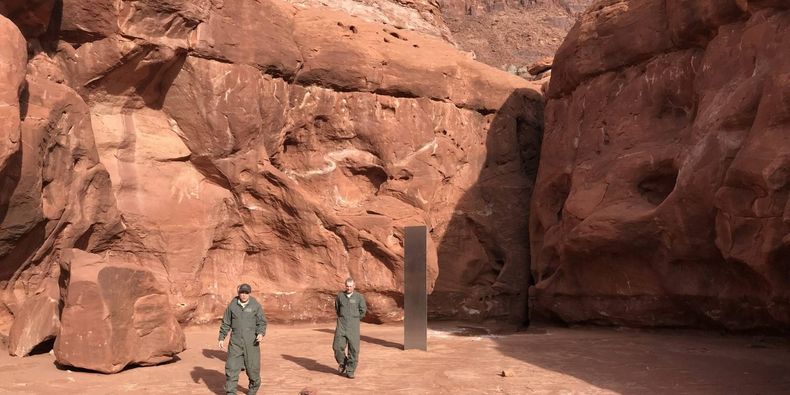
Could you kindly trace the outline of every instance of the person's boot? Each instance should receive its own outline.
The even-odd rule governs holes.
[[[346,372],[346,368],[348,360],[347,356],[344,360],[342,364],[340,364],[338,369],[339,373],[339,374],[344,375]]]
[[[354,372],[346,372],[345,376],[350,379],[354,379],[355,375],[354,377]]]

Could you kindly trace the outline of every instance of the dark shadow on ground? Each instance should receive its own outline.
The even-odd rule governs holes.
[[[782,337],[731,335],[707,331],[672,329],[639,329],[588,327],[556,327],[539,325],[523,332],[491,337],[502,354],[537,367],[576,378],[601,389],[622,394],[670,393],[790,393],[790,376],[786,373],[790,367],[790,340]]]
[[[282,358],[298,365],[305,369],[316,372],[332,374],[338,374],[337,369],[323,364],[314,359],[302,357],[292,356],[293,355],[282,354]]]
[[[401,344],[381,339],[375,338],[368,336],[364,335],[360,335],[360,340],[364,342],[375,344],[384,347],[393,348],[403,350],[404,346]]]
[[[224,386],[225,384],[225,374],[212,369],[207,369],[197,366],[196,365],[190,373],[192,379],[194,383],[204,383],[211,392],[215,394],[221,395],[225,394]]]
[[[56,360],[52,363],[58,370],[65,371],[98,374],[104,374],[106,373],[98,372],[93,370],[61,364]],[[173,356],[171,360],[154,365],[148,365],[148,366],[137,364],[130,364],[120,371],[123,372],[134,369],[141,368],[161,366],[172,364],[181,361],[181,358],[178,356]]]
[[[46,340],[36,346],[29,352],[28,356],[32,356],[37,355],[44,354],[48,353],[53,350],[55,339],[54,337]]]
[[[375,344],[384,347],[393,348],[403,350],[404,348],[403,344],[398,343],[372,337],[365,335],[360,335],[360,341]],[[315,331],[332,334],[334,334],[334,330],[322,328],[323,329],[315,329]]]
[[[208,358],[212,358],[220,360],[224,362],[227,358],[227,353],[226,351],[211,349],[203,349],[202,353],[203,353],[204,356]]]

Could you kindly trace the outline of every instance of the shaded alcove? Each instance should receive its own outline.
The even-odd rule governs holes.
[[[651,204],[657,206],[661,204],[671,193],[675,188],[678,176],[678,168],[670,161],[666,161],[660,163],[653,169],[648,172],[638,183],[637,188],[642,198]]]
[[[513,92],[491,118],[486,130],[485,159],[475,184],[467,190],[455,206],[454,212],[437,247],[438,252],[439,272],[434,291],[429,297],[429,318],[456,318],[476,320],[497,319],[524,325],[528,324],[527,294],[530,283],[530,260],[528,226],[530,199],[537,173],[543,129],[543,98],[531,89],[520,89]]]

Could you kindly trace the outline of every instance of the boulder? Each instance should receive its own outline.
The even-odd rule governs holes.
[[[553,62],[553,58],[549,57],[546,57],[530,65],[528,69],[528,73],[535,76],[539,75],[547,71],[551,70]]]
[[[49,341],[53,341],[58,334],[60,329],[59,294],[55,298],[46,294],[40,294],[28,299],[19,310],[9,334],[8,351],[13,356],[26,356],[39,345]]]
[[[0,141],[0,171],[10,176],[3,177],[0,185],[5,186],[10,180],[11,171],[5,170],[19,146],[20,120],[23,115],[19,97],[25,94],[25,71],[27,60],[26,43],[18,28],[9,20],[0,15],[0,38],[5,43],[0,50],[0,67],[5,70],[0,80],[0,127],[3,131],[3,137]],[[6,192],[7,188],[3,187],[0,196],[0,213],[4,212],[8,197]]]
[[[75,249],[63,251],[62,269],[66,280],[66,293],[61,319],[62,325],[54,346],[56,360],[59,364],[93,370],[105,373],[116,373],[130,365],[148,366],[172,360],[174,356],[185,349],[185,336],[173,313],[166,290],[144,263],[133,257],[100,256]]]

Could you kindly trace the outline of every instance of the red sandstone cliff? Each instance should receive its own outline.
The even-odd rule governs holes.
[[[3,42],[0,61],[9,72],[0,79],[4,135],[0,148],[0,285],[2,296],[1,330],[10,334],[10,352],[22,356],[44,340],[55,338],[55,355],[60,363],[112,373],[129,364],[153,364],[170,358],[185,347],[180,324],[215,322],[239,282],[249,282],[273,321],[305,321],[332,318],[332,295],[345,277],[352,274],[367,297],[372,321],[394,321],[402,318],[402,226],[425,223],[431,230],[429,274],[433,315],[454,317],[525,316],[528,278],[527,208],[532,185],[526,167],[535,172],[543,100],[529,82],[474,61],[441,38],[442,23],[413,17],[414,31],[392,23],[403,12],[420,11],[421,3],[361,19],[335,9],[314,7],[316,2],[135,0],[4,2],[0,24]]]
[[[789,327],[790,315],[790,63],[790,3],[783,1],[598,0],[574,27],[556,55],[549,91],[540,169],[532,204],[530,233],[536,311],[570,322],[590,322],[603,324],[717,326],[734,329]]]
[[[0,274],[0,331],[9,334],[9,352],[21,356],[51,339],[59,362],[106,372],[168,360],[185,347],[180,325],[215,321],[239,281],[250,282],[274,322],[331,318],[331,296],[345,276],[352,274],[369,300],[372,321],[401,320],[402,226],[423,223],[431,229],[430,310],[435,317],[524,319],[532,256],[533,312],[571,322],[638,325],[720,326],[733,329],[786,328],[790,322],[788,170],[788,13],[785,1],[599,1],[581,17],[557,53],[545,119],[546,131],[541,151],[542,99],[531,83],[476,62],[452,45],[477,52],[480,59],[496,66],[550,53],[559,41],[531,42],[501,56],[502,51],[527,36],[560,38],[587,1],[270,0],[255,2],[236,0],[28,1],[8,0],[0,4],[0,64],[6,72],[0,80]],[[537,29],[517,27],[518,15],[548,23]]]

